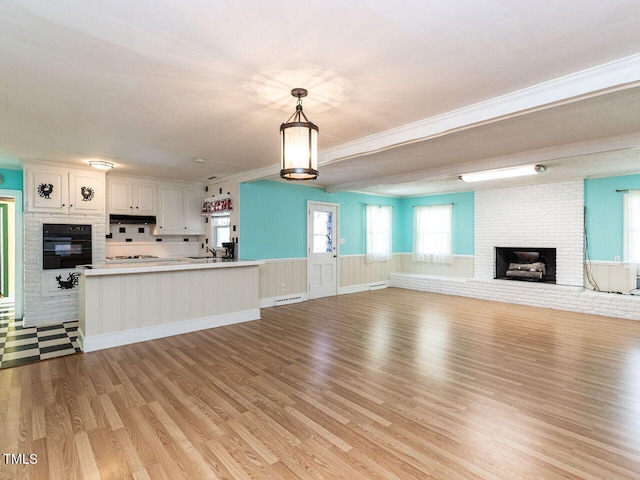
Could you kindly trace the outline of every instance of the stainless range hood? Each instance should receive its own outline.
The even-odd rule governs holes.
[[[109,224],[121,224],[156,225],[156,216],[132,215],[113,215],[113,214],[109,216]]]

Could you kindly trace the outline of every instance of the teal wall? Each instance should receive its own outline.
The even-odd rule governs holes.
[[[346,242],[338,247],[341,255],[365,254],[365,249],[365,203],[394,206],[393,227],[393,250],[398,252],[401,241],[400,217],[394,213],[399,208],[400,200],[395,198],[346,192],[328,193],[321,189],[298,184],[267,181],[240,184],[240,253],[243,258],[260,259],[285,258],[306,258],[306,242],[307,200],[336,203],[339,205],[339,235]]]
[[[403,242],[401,252],[411,253],[413,246],[413,206],[452,204],[452,251],[453,255],[474,255],[474,192],[465,192],[460,193],[404,198],[401,202],[401,210],[402,214],[401,221],[403,232],[401,237]]]
[[[23,171],[3,168],[0,168],[0,174],[2,174],[4,178],[4,182],[0,185],[0,189],[20,190],[21,192],[23,189]]]
[[[588,242],[590,260],[614,261],[616,256],[623,260],[623,194],[615,191],[617,190],[640,189],[640,175],[629,175],[624,176],[590,179],[585,179],[584,190],[586,213],[586,219],[585,224]]]
[[[413,221],[412,206],[443,203],[453,203],[453,244],[454,254],[473,254],[473,193],[468,193],[399,199],[397,198],[348,192],[328,193],[321,189],[298,184],[267,181],[240,184],[240,253],[243,258],[261,259],[284,258],[306,258],[306,212],[308,200],[335,203],[340,207],[340,237],[346,242],[338,247],[341,255],[365,254],[365,204],[394,206],[392,249],[394,253],[411,252],[413,237],[412,231]]]
[[[330,194],[321,189],[302,185],[268,181],[240,184],[241,205],[240,214],[241,242],[241,255],[246,258],[266,259],[271,258],[306,258],[306,200],[311,200],[336,203],[340,205],[340,237],[346,240],[339,248],[341,255],[365,254],[365,203],[394,206],[393,225],[393,253],[411,253],[413,240],[413,206],[453,203],[453,253],[459,255],[474,255],[474,192],[404,198],[396,198],[345,192]],[[615,190],[640,189],[640,174],[584,180],[584,204],[586,208],[586,229],[589,246],[589,256],[591,260],[614,261],[616,256],[623,258],[623,195]]]

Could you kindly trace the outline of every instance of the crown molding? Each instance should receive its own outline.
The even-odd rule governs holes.
[[[635,54],[618,60],[577,72],[552,80],[439,115],[319,151],[318,165],[320,166],[363,155],[377,152],[443,135],[535,111],[541,110],[640,85],[640,54]],[[278,176],[279,170],[279,163],[217,179],[246,182]],[[328,187],[327,191],[341,191],[365,187],[365,181]],[[390,184],[408,180],[390,179]],[[555,152],[560,153],[564,147],[559,147]],[[376,179],[379,184],[384,179]]]
[[[411,143],[523,114],[552,107],[627,88],[631,88],[640,84],[640,53],[584,70],[507,94],[439,115],[320,151],[318,162],[319,166],[365,154],[369,154]]]

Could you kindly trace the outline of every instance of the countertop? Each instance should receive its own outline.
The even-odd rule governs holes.
[[[235,259],[231,260],[219,258],[206,258],[198,259],[177,258],[173,259],[166,259],[155,261],[116,263],[104,263],[88,265],[81,265],[75,268],[84,276],[115,275],[171,271],[223,268],[233,268],[262,265],[265,261],[257,260],[249,260]]]

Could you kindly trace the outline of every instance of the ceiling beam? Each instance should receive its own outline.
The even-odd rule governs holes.
[[[320,166],[417,142],[519,115],[533,112],[640,85],[640,53],[605,64],[584,70],[482,102],[403,126],[320,151],[318,162]]]
[[[431,180],[447,177],[457,176],[461,173],[476,170],[487,170],[531,163],[541,163],[548,161],[632,148],[640,147],[640,131],[639,133],[560,146],[524,152],[514,155],[506,155],[498,157],[481,159],[406,173],[356,181],[328,186],[325,191],[332,193],[344,191],[361,190],[382,185],[392,185],[401,183]]]

